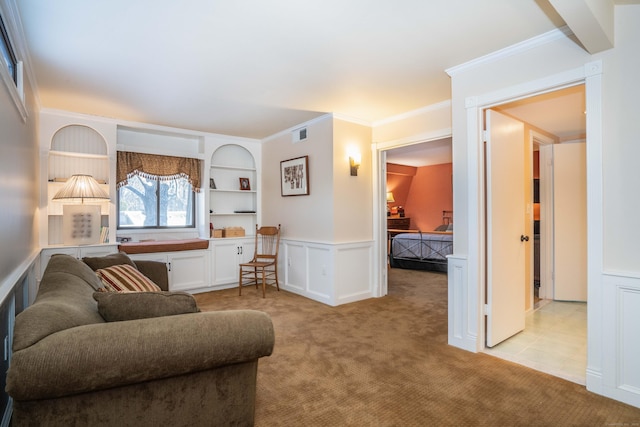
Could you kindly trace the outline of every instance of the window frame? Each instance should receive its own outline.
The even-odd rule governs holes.
[[[24,98],[24,66],[21,53],[14,42],[12,31],[18,27],[14,20],[8,22],[7,18],[12,19],[13,15],[11,10],[5,9],[4,2],[0,2],[0,42],[6,49],[12,61],[15,65],[13,74],[5,63],[4,52],[2,55],[3,58],[0,67],[0,80],[2,80],[7,88],[22,119],[25,123],[28,116]]]
[[[192,188],[190,192],[192,209],[191,216],[191,225],[177,226],[165,226],[159,225],[160,221],[160,209],[161,201],[159,195],[159,190],[161,181],[158,177],[154,179],[144,178],[150,181],[154,181],[156,185],[155,189],[156,199],[156,212],[155,225],[151,226],[121,226],[120,221],[120,191],[127,186],[126,185],[116,189],[116,230],[170,230],[193,229],[197,229],[197,213],[196,215],[197,207],[197,201],[196,194]]]
[[[12,45],[2,14],[0,14],[0,41],[3,46],[3,57],[11,63],[14,72],[8,71],[17,88],[18,82],[18,60]]]

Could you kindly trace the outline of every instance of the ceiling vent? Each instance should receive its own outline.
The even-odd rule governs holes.
[[[296,143],[304,141],[307,139],[307,129],[305,126],[304,128],[300,128],[293,131],[292,133],[293,143]]]

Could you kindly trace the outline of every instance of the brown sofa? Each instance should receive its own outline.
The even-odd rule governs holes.
[[[101,284],[95,273],[83,262],[67,255],[55,255],[51,259],[43,276],[35,302],[16,317],[11,365],[7,375],[7,391],[13,399],[13,425],[52,426],[186,426],[253,425],[258,358],[272,354],[274,342],[272,321],[266,313],[248,310],[192,313],[134,320],[106,322],[100,314],[93,293]],[[167,285],[165,264],[147,261],[133,264],[165,290]],[[86,259],[95,268],[104,267],[127,255],[120,254],[102,259]]]

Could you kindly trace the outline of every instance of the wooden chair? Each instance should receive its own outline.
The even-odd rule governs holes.
[[[263,299],[266,295],[266,285],[275,283],[277,290],[279,291],[277,268],[280,233],[280,226],[263,226],[259,228],[256,224],[254,257],[250,262],[239,264],[239,295],[241,295],[243,285],[254,284],[258,288],[258,280],[261,280],[262,287]]]

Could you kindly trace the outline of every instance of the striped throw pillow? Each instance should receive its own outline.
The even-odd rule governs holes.
[[[134,267],[126,264],[122,264],[96,270],[96,273],[104,285],[107,291],[116,292],[153,292],[161,290],[155,283],[145,276]]]

